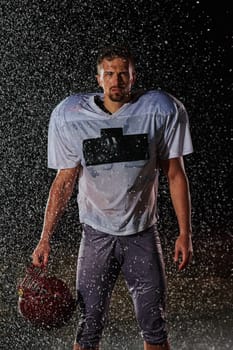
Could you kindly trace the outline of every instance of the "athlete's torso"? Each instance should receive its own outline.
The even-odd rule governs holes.
[[[79,189],[78,200],[80,221],[85,223],[99,230],[113,234],[128,235],[142,230],[156,223],[158,175],[158,158],[164,159],[190,153],[191,149],[191,142],[188,137],[186,143],[182,141],[183,145],[178,145],[179,140],[174,129],[185,124],[181,129],[185,131],[187,127],[187,116],[183,106],[179,102],[163,92],[155,91],[145,93],[126,104],[115,113],[110,115],[101,109],[95,102],[95,94],[84,94],[74,95],[66,99],[56,108],[51,119],[49,137],[49,167],[60,168],[76,166],[80,162],[82,166],[79,179]]]

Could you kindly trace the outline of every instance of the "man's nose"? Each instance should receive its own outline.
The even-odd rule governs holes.
[[[115,74],[113,77],[114,84],[121,84],[122,82],[122,78],[120,74]]]

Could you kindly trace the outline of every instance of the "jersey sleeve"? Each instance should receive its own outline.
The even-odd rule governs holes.
[[[191,136],[190,132],[189,121],[187,113],[185,108],[179,101],[174,103],[174,107],[172,111],[166,116],[162,136],[160,140],[158,147],[159,151],[159,159],[169,159],[186,155],[193,152],[193,148]]]
[[[54,169],[60,169],[73,168],[77,166],[80,162],[80,157],[77,152],[72,145],[70,141],[69,132],[68,128],[66,127],[66,123],[63,122],[63,116],[64,112],[61,107],[58,107],[52,112],[49,124],[48,135],[48,167]]]

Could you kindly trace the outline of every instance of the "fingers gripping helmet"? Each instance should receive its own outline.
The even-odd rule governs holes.
[[[22,281],[19,284],[17,288],[19,297],[18,302],[18,309],[20,314],[34,325],[44,327],[57,327],[61,326],[70,319],[75,308],[76,302],[66,284],[61,280],[55,277],[48,277],[46,270],[36,267],[33,265],[27,268],[26,275]]]

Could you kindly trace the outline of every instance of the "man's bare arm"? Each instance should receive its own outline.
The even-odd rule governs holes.
[[[74,168],[66,169],[59,170],[51,186],[45,212],[44,221],[41,237],[39,242],[32,255],[34,265],[37,266],[47,265],[50,252],[50,239],[60,218],[62,215],[72,194],[79,168],[78,167]]]
[[[179,265],[179,271],[186,267],[191,260],[193,251],[192,246],[192,240],[191,236],[192,232],[191,223],[191,204],[189,186],[188,180],[186,175],[183,161],[182,157],[166,160],[162,160],[160,164],[168,180],[171,197],[174,209],[177,217],[179,228],[179,235],[176,241],[175,248],[175,252],[174,259],[177,263],[181,254],[182,259]]]

